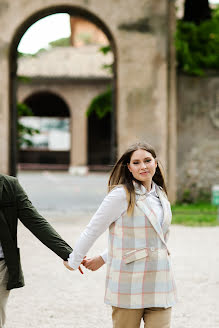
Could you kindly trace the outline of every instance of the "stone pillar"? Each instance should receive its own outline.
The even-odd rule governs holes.
[[[133,17],[122,17],[119,25],[117,38],[119,39],[118,60],[118,111],[117,115],[118,137],[118,152],[119,156],[131,143],[138,141],[146,141],[154,146],[166,172],[167,169],[167,141],[168,135],[167,122],[168,94],[167,96],[168,84],[167,47],[167,1],[159,1],[157,2],[148,2],[147,10],[144,10],[137,6],[139,12]]]
[[[168,173],[167,180],[168,184],[169,198],[172,204],[176,201],[177,193],[177,139],[177,112],[176,89],[176,59],[174,41],[174,35],[176,26],[176,22],[175,5],[173,0],[168,2],[168,20],[169,24],[168,31],[169,40],[168,45],[168,64],[169,62],[168,71],[168,148]]]
[[[85,112],[87,107],[83,106],[83,101],[80,102],[82,103],[77,103],[78,107],[74,110],[73,111],[71,118],[71,142],[70,163],[69,172],[73,174],[79,175],[83,175],[87,173],[88,169],[87,168],[87,119],[86,114]]]
[[[9,88],[8,73],[8,45],[2,41],[0,48],[0,86],[1,84],[0,91],[0,173],[9,174],[10,167],[9,162],[9,151],[10,147],[9,130],[9,101],[8,92]]]

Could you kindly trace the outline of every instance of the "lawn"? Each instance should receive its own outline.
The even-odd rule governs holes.
[[[177,204],[172,206],[172,210],[173,216],[172,223],[175,224],[180,224],[190,226],[215,226],[219,225],[219,221],[217,218],[217,206],[212,205],[209,203],[200,203],[196,204]]]

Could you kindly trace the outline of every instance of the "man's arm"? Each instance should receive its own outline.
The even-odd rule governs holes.
[[[17,178],[15,184],[16,189],[17,211],[18,211],[17,215],[20,220],[39,240],[64,260],[67,260],[68,256],[72,252],[72,248],[65,242],[55,230],[37,211],[29,200],[27,195],[19,183]]]

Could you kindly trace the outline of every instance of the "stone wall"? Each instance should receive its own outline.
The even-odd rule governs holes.
[[[184,75],[178,75],[178,152],[177,156],[178,190],[178,196],[180,199],[185,198],[191,199],[204,198],[208,198],[211,192],[212,185],[219,184],[219,92],[219,76],[191,77]]]

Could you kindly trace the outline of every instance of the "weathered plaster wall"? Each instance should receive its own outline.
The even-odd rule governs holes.
[[[219,76],[205,77],[201,78],[197,77],[190,77],[183,75],[179,75],[178,80],[178,152],[177,156],[178,160],[178,194],[181,199],[186,192],[191,199],[210,193],[212,185],[219,184],[219,98],[218,94],[219,86]]]

